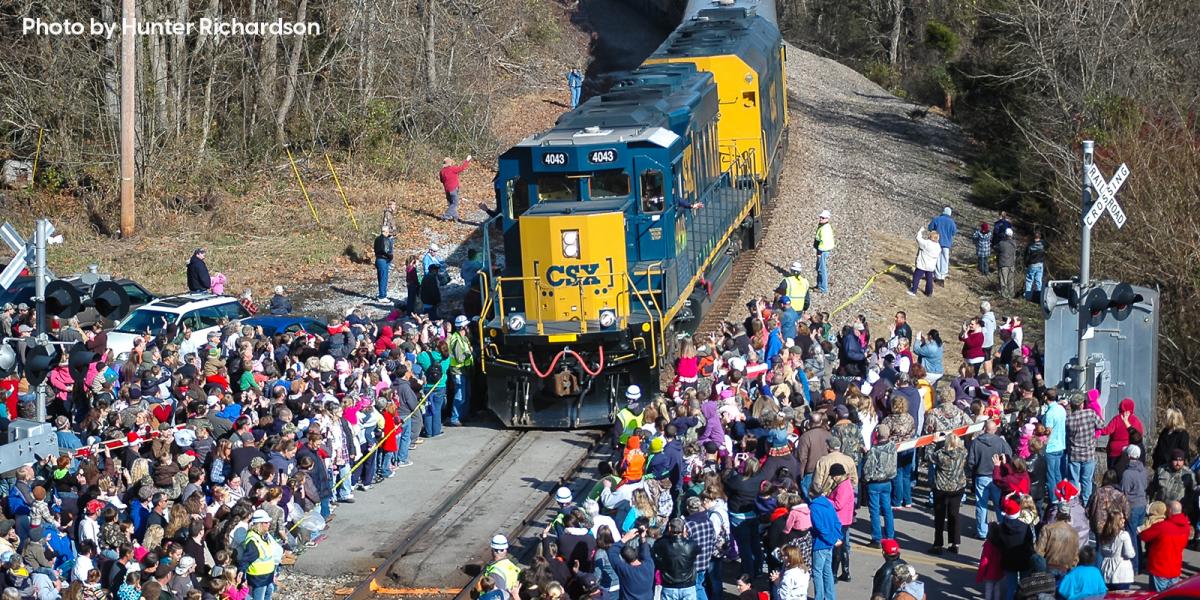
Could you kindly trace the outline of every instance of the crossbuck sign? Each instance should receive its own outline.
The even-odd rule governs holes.
[[[1097,196],[1090,209],[1083,219],[1088,228],[1093,227],[1107,209],[1117,227],[1121,228],[1126,221],[1126,216],[1116,200],[1116,193],[1130,174],[1128,167],[1122,162],[1111,181],[1106,182],[1098,167],[1093,164],[1087,166],[1087,177]]]

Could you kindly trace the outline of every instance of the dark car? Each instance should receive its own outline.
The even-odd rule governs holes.
[[[268,336],[272,336],[278,333],[293,333],[302,332],[319,335],[325,335],[327,326],[325,322],[312,317],[288,315],[262,315],[241,320],[241,324],[256,327],[261,327],[264,334]]]
[[[32,299],[35,294],[34,277],[22,275],[18,277],[10,287],[0,292],[0,306],[7,303],[18,305],[25,302],[31,308],[34,304]]]
[[[159,297],[136,282],[125,278],[117,278],[111,280],[119,284],[127,294],[130,302],[129,312],[154,300]],[[115,321],[101,318],[93,307],[85,307],[77,316],[82,327],[87,327],[99,320],[105,329],[115,326]],[[73,276],[65,279],[76,286],[82,296],[90,293],[90,286],[82,282],[78,276]]]

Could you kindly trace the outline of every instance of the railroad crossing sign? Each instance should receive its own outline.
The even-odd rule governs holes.
[[[28,265],[28,252],[29,246],[25,239],[21,236],[11,224],[6,222],[0,228],[0,237],[9,248],[14,252],[14,256],[0,275],[0,288],[6,289],[11,286],[18,276]]]
[[[24,239],[10,223],[5,222],[0,228],[0,238],[12,251],[14,255],[2,272],[0,272],[0,289],[7,289],[14,283],[17,278],[30,264],[34,259],[35,250],[32,243]],[[55,230],[52,224],[47,221],[47,230],[46,237],[51,239],[55,234]],[[45,278],[47,282],[54,278],[54,274],[47,268]]]
[[[1128,167],[1122,163],[1113,177],[1111,181],[1106,182],[1098,167],[1094,163],[1087,166],[1087,176],[1090,183],[1096,192],[1097,196],[1083,220],[1088,228],[1093,227],[1107,209],[1117,227],[1121,228],[1126,221],[1126,216],[1116,200],[1116,193],[1130,174]]]

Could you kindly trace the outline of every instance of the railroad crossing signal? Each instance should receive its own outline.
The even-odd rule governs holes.
[[[14,252],[14,256],[0,275],[0,288],[5,289],[11,286],[16,279],[28,266],[28,243],[16,230],[11,224],[6,222],[0,228],[0,237],[9,248]]]
[[[1122,163],[1111,180],[1106,182],[1098,167],[1094,164],[1088,164],[1086,172],[1087,178],[1098,195],[1084,219],[1085,224],[1089,228],[1093,227],[1107,209],[1117,227],[1121,228],[1126,221],[1126,216],[1116,200],[1116,193],[1130,174],[1128,167]]]

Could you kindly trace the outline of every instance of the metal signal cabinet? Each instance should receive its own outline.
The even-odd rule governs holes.
[[[758,216],[768,187],[777,173],[776,158],[785,136],[782,51],[771,8],[765,16],[747,8],[752,2],[724,0],[729,7],[688,13],[697,23],[722,22],[725,29],[701,26],[706,35],[675,37],[664,43],[680,60],[649,61],[602,93],[563,115],[552,129],[526,138],[499,157],[495,182],[498,213],[484,228],[486,278],[481,287],[483,308],[478,330],[488,407],[509,427],[573,427],[611,424],[628,385],[639,385],[648,397],[659,389],[659,369],[673,355],[677,332],[695,324],[725,279],[740,248],[754,245],[761,227]],[[707,40],[720,29],[729,43],[704,46],[726,58],[710,63],[702,60],[703,51],[684,53],[687,40]],[[723,69],[724,79],[737,72],[736,106],[725,102],[731,94],[706,66]],[[500,228],[504,258],[492,256],[490,225]],[[736,141],[722,142],[722,131],[736,131]]]
[[[1127,396],[1135,401],[1135,412],[1148,431],[1154,431],[1158,367],[1158,340],[1160,296],[1156,289],[1138,286],[1131,286],[1141,299],[1122,310],[1109,306],[1102,307],[1094,316],[1085,301],[1077,302],[1078,308],[1072,308],[1070,299],[1056,296],[1048,284],[1044,290],[1042,306],[1045,317],[1044,383],[1047,387],[1062,386],[1076,389],[1071,368],[1078,353],[1078,332],[1091,330],[1088,347],[1087,389],[1098,389],[1106,420],[1117,414],[1120,401]],[[1111,299],[1118,282],[1104,281],[1096,285]]]

